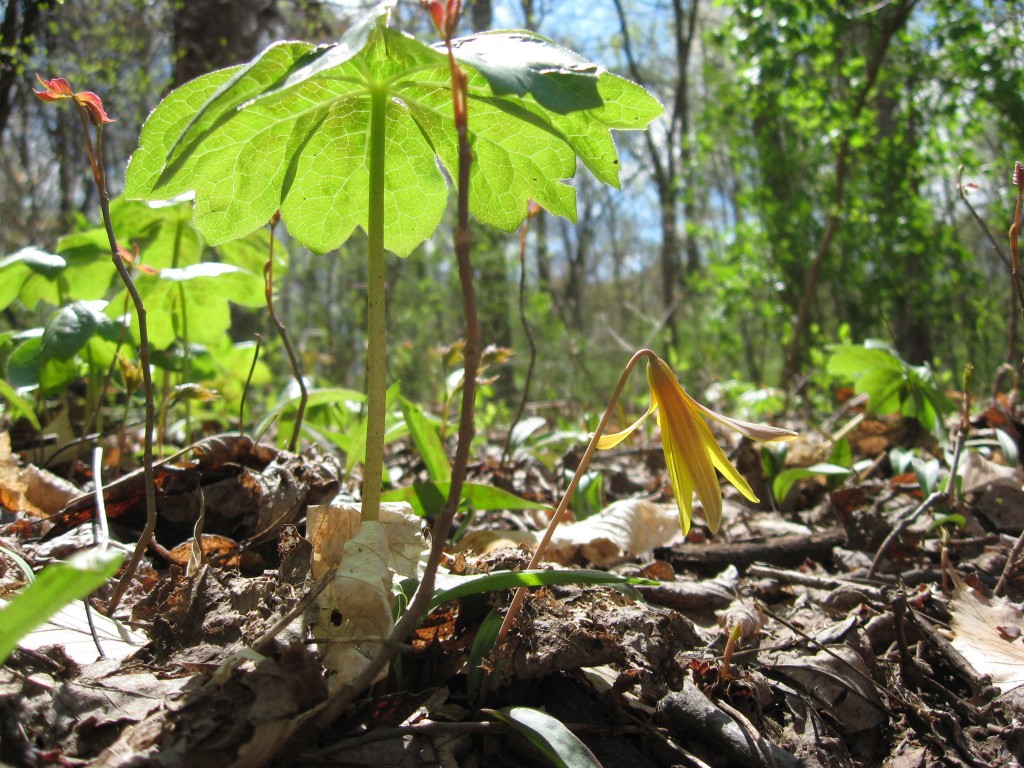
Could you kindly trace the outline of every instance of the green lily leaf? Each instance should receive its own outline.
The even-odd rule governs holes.
[[[581,569],[577,570],[560,569],[554,570],[500,571],[469,576],[446,576],[442,583],[448,586],[435,592],[430,603],[431,609],[450,600],[504,589],[571,584],[608,585],[619,587],[628,587],[632,585],[656,586],[658,582],[648,579],[636,577],[626,577],[604,571]],[[637,590],[631,590],[635,595]]]
[[[411,505],[414,513],[421,517],[432,516],[440,512],[447,498],[450,487],[450,481],[420,483],[384,493],[381,498],[382,501],[405,501]],[[551,508],[547,504],[522,498],[494,486],[479,483],[465,482],[462,487],[461,499],[467,501],[479,510],[512,509],[538,509]]]
[[[19,395],[17,392],[7,381],[0,379],[0,397],[8,402],[10,411],[25,418],[32,426],[37,431],[41,431],[42,427],[35,413],[31,403],[27,400]]]
[[[360,406],[365,403],[366,397],[363,393],[353,390],[343,388],[312,389],[308,393],[307,407],[311,412],[315,407],[323,405],[348,407],[349,405]],[[297,395],[278,404],[268,412],[254,430],[254,434],[262,434],[270,425],[275,420],[283,414],[291,415],[298,409],[299,396]]]
[[[62,607],[76,599],[83,598],[102,585],[117,572],[123,557],[121,552],[102,550],[87,550],[74,555],[66,561],[46,566],[33,581],[0,610],[0,663],[6,660],[21,638],[45,622]]]
[[[561,722],[545,712],[528,707],[516,706],[498,710],[484,709],[483,711],[512,727],[524,736],[558,768],[601,768],[601,764],[587,746]]]
[[[825,476],[831,478],[847,477],[852,474],[851,468],[828,463],[820,463],[810,466],[787,469],[777,475],[773,482],[773,494],[777,501],[781,502],[785,499],[794,483],[799,480],[817,476]]]
[[[482,663],[492,652],[505,616],[492,608],[479,625],[470,650],[467,674],[467,690],[471,703],[475,704],[478,699],[484,676],[484,668]]]
[[[445,448],[441,441],[437,430],[416,403],[399,396],[399,403],[411,436],[416,447],[427,468],[430,479],[436,482],[446,482],[451,480],[451,468]]]
[[[194,191],[196,223],[214,245],[243,236],[266,223],[278,209],[295,239],[320,252],[339,246],[357,226],[368,229],[368,123],[372,98],[386,97],[385,248],[404,256],[435,231],[445,208],[449,186],[437,160],[452,177],[457,169],[457,138],[453,123],[447,54],[386,26],[387,6],[381,6],[336,45],[318,48],[302,42],[275,43],[246,65],[205,75],[172,92],[150,116],[128,169],[125,195],[138,199],[160,199]],[[470,209],[480,221],[511,231],[524,219],[531,199],[557,214],[575,220],[575,189],[563,180],[573,177],[578,157],[603,182],[617,185],[619,164],[610,129],[642,129],[663,110],[646,91],[529,32],[501,32],[454,40],[455,53],[465,64],[469,90],[470,134],[474,157],[470,187]]]

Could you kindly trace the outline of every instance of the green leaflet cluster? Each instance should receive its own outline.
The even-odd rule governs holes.
[[[386,94],[385,247],[403,257],[435,231],[446,205],[449,177],[457,168],[457,139],[453,125],[447,53],[386,26],[386,14],[380,10],[356,26],[336,45],[317,47],[297,41],[273,44],[249,64],[204,75],[171,93],[149,117],[128,168],[125,196],[144,200],[167,199],[187,193],[195,194],[195,223],[213,245],[241,237],[262,226],[279,209],[293,237],[316,252],[328,251],[345,241],[356,226],[368,229],[368,141],[371,96]],[[565,181],[575,174],[577,157],[604,183],[618,186],[619,162],[610,129],[641,129],[663,112],[660,104],[643,89],[530,32],[497,32],[459,38],[452,45],[468,76],[470,132],[474,158],[470,188],[470,210],[480,221],[511,232],[524,218],[531,199],[557,215],[576,220],[575,189]]]

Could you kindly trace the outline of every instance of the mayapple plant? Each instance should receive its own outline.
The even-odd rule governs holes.
[[[384,250],[405,256],[436,231],[446,206],[449,178],[460,180],[459,194],[468,194],[468,208],[481,222],[512,232],[525,218],[531,199],[555,214],[576,219],[575,189],[565,181],[575,174],[578,159],[602,182],[618,187],[619,161],[610,129],[639,130],[662,113],[662,106],[642,88],[531,32],[492,32],[450,39],[458,9],[426,4],[446,42],[433,47],[388,26],[393,0],[379,5],[334,45],[319,46],[301,42],[276,42],[247,64],[207,74],[171,92],[149,117],[128,167],[125,196],[149,201],[194,194],[196,224],[214,246],[265,225],[278,210],[295,240],[320,253],[340,246],[358,226],[366,232],[368,244],[367,437],[362,519],[374,521],[379,504],[385,387]],[[460,175],[460,140],[472,149],[472,166]]]

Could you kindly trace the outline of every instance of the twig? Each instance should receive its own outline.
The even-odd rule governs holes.
[[[96,501],[96,513],[93,519],[94,543],[99,549],[106,549],[109,544],[109,528],[103,493],[102,470],[102,458],[103,452],[101,447],[97,446],[93,448],[93,462],[94,494]]]
[[[913,523],[926,511],[937,504],[946,502],[952,497],[956,489],[955,481],[960,458],[967,435],[968,430],[962,428],[962,424],[958,426],[949,476],[945,489],[931,493],[922,503],[901,518],[886,537],[878,549],[865,578],[872,579],[882,558],[891,545],[907,526]]]
[[[965,205],[974,220],[986,237],[992,247],[993,251],[1009,270],[1012,268],[1010,259],[1000,246],[992,231],[980,216],[967,197],[964,184],[962,182],[962,175],[964,170],[964,166],[960,165],[957,172],[956,183],[959,196],[961,200]]]
[[[528,208],[528,214],[520,229],[520,265],[521,269],[519,282],[518,305],[519,319],[525,333],[530,351],[530,357],[524,383],[522,396],[516,413],[512,420],[507,433],[505,444],[500,464],[501,470],[504,471],[510,454],[513,431],[521,419],[528,401],[530,388],[537,356],[537,347],[525,311],[526,255],[527,236],[529,227],[529,220],[539,209],[531,202]]]
[[[941,635],[927,618],[911,608],[907,614],[914,623],[919,632],[961,679],[965,681],[980,700],[989,700],[998,692],[991,686],[991,677],[979,675],[949,641]]]
[[[1019,254],[1019,236],[1022,224],[1022,206],[1024,206],[1024,164],[1017,160],[1014,165],[1012,181],[1017,190],[1017,194],[1013,221],[1008,233],[1010,257],[1011,261],[1011,277],[1016,294],[1019,308],[1024,317],[1024,286],[1021,281]]]
[[[963,718],[973,723],[980,724],[985,720],[980,709],[954,694],[922,669],[916,657],[910,650],[906,637],[904,622],[905,617],[912,612],[907,602],[906,593],[899,589],[892,605],[896,637],[900,660],[901,675],[906,683],[911,683],[920,690],[926,690],[943,698]]]
[[[411,736],[422,736],[444,734],[509,734],[512,728],[505,723],[492,721],[444,722],[423,720],[412,724],[386,728],[382,727],[360,735],[344,739],[318,749],[313,753],[319,756],[329,756],[354,749],[368,744]],[[659,730],[642,725],[615,725],[576,723],[564,723],[565,727],[572,732],[582,734],[589,733],[623,735],[631,734],[646,735]]]
[[[280,211],[276,211],[270,220],[270,237],[268,257],[264,267],[265,294],[269,315],[281,339],[291,366],[293,375],[299,388],[300,394],[299,404],[293,429],[288,446],[288,450],[294,453],[301,428],[308,397],[308,393],[297,358],[290,342],[285,326],[278,318],[274,310],[273,297],[273,266],[274,230],[280,219]]]
[[[96,513],[93,518],[92,525],[94,545],[101,549],[107,549],[109,544],[109,531],[107,515],[103,495],[102,468],[102,458],[103,452],[101,447],[97,446],[93,448],[93,464],[92,468],[95,486],[94,491],[96,502]],[[88,598],[82,600],[89,630],[98,654],[102,658],[106,658],[96,629],[91,606]]]
[[[101,212],[114,265],[132,300],[138,318],[140,339],[139,356],[146,402],[146,415],[143,462],[147,519],[145,527],[108,604],[108,610],[111,615],[116,609],[134,575],[147,546],[155,531],[157,521],[155,483],[153,468],[153,427],[155,420],[155,406],[149,356],[149,340],[145,306],[121,255],[113,229],[105,180],[103,149],[103,133],[102,122],[96,120],[96,141],[94,149],[89,128],[90,118],[85,109],[78,100],[73,100],[82,123],[94,180],[98,193]]]
[[[258,360],[263,338],[259,332],[254,335],[256,342],[256,347],[254,351],[253,360],[248,373],[242,394],[239,409],[239,437],[244,436],[245,432],[244,423],[244,410],[247,396]]]
[[[1014,567],[1017,562],[1021,552],[1024,548],[1024,532],[1023,530],[1012,547],[999,579],[993,590],[993,595],[997,596],[1001,595],[1005,588],[1010,575]]]

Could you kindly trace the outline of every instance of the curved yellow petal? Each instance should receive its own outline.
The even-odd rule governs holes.
[[[653,413],[657,406],[653,400],[647,412],[631,425],[625,429],[617,433],[602,435],[599,439],[597,445],[598,450],[608,449],[616,446],[643,424],[649,416]]]
[[[709,445],[709,452],[711,460],[714,465],[733,486],[745,497],[756,504],[760,500],[753,491],[749,484],[728,459],[716,442],[713,449]]]
[[[679,512],[680,525],[681,531],[684,536],[688,533],[691,523],[694,485],[689,472],[689,467],[676,448],[676,438],[671,428],[666,425],[663,415],[659,412],[659,421],[661,428],[663,450],[671,484]]]
[[[676,493],[684,533],[688,530],[692,507],[692,493],[695,492],[702,503],[709,528],[716,532],[720,524],[722,508],[721,491],[709,452],[709,445],[718,446],[709,429],[665,362],[657,358],[648,365],[648,377],[654,399],[659,407],[659,422],[662,428],[662,438],[669,475]]]

